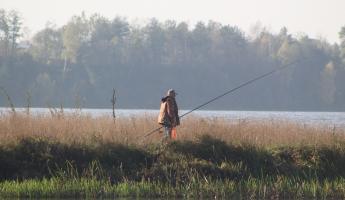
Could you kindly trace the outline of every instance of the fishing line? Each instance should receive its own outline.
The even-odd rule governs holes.
[[[302,61],[302,60],[306,60],[306,58],[300,58],[302,59],[298,59],[292,62],[281,66],[282,67],[277,68],[259,76],[252,79],[239,85],[238,86],[231,89],[218,96],[217,96],[202,104],[179,116],[181,118],[209,104],[212,102],[217,100],[241,88],[251,84],[257,81],[273,74],[279,71],[283,70],[296,64]],[[154,129],[142,136],[140,136],[137,138],[143,137],[145,138],[149,136],[163,128],[163,126],[160,127],[155,129]]]

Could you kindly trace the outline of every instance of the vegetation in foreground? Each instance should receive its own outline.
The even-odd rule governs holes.
[[[28,138],[20,140],[15,146],[2,146],[0,154],[1,170],[0,197],[23,197],[27,198],[48,197],[105,197],[109,198],[118,197],[216,197],[272,198],[287,197],[326,198],[345,198],[345,148],[340,146],[332,148],[328,147],[283,147],[266,149],[248,145],[232,145],[206,135],[198,141],[181,141],[173,142],[164,147],[150,146],[145,149],[113,143],[94,143],[94,147],[76,144],[71,146],[57,142],[53,142],[45,138]]]
[[[291,198],[345,198],[345,148],[342,130],[315,129],[308,127],[279,122],[256,123],[252,122],[227,122],[217,119],[187,119],[180,129],[180,139],[163,146],[158,143],[146,143],[139,140],[133,141],[139,134],[128,130],[141,130],[151,125],[144,122],[146,118],[135,118],[122,121],[117,119],[115,126],[110,118],[91,118],[84,116],[39,117],[19,115],[7,115],[0,117],[1,136],[0,153],[0,197],[23,197],[27,198],[48,197],[91,197],[202,197]],[[116,140],[118,126],[131,140]],[[250,133],[256,131],[266,138],[271,137],[271,141],[265,143]],[[80,135],[80,141],[77,136],[69,133],[76,131],[85,131],[81,125],[89,127],[89,132]],[[204,130],[195,136],[182,138],[182,134],[194,133]],[[113,138],[109,140],[111,127],[114,127]],[[53,138],[54,130],[62,131]],[[298,129],[299,137],[293,136]],[[267,129],[260,128],[260,124]],[[295,138],[294,144],[291,138]]]
[[[28,180],[22,182],[14,181],[8,181],[0,183],[2,198],[10,197],[33,198],[47,198],[51,197],[64,198],[105,198],[128,197],[160,197],[189,198],[194,197],[207,198],[244,198],[248,199],[267,198],[271,199],[286,198],[304,198],[327,199],[325,198],[339,199],[344,198],[344,188],[345,180],[341,179],[332,181],[326,180],[321,182],[315,179],[309,180],[290,179],[285,177],[276,179],[268,178],[259,179],[251,178],[246,180],[234,181],[230,180],[220,181],[196,180],[184,185],[173,186],[165,183],[145,181],[135,182],[123,182],[116,184],[112,184],[108,181],[91,179],[76,179],[62,180],[58,179]]]

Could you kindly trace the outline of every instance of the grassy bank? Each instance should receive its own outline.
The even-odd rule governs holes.
[[[154,145],[146,148],[140,148],[111,143],[100,143],[93,146],[77,145],[77,144],[69,146],[43,138],[29,138],[23,139],[13,146],[2,146],[0,155],[1,169],[0,197],[115,197],[212,197],[216,196],[225,197],[251,197],[255,198],[270,197],[313,197],[317,198],[330,197],[345,197],[345,147],[286,147],[264,148],[246,145],[237,145],[229,144],[209,136],[203,136],[197,141],[179,141],[171,143],[164,147]]]
[[[90,179],[64,180],[57,179],[31,180],[27,180],[22,182],[12,181],[8,181],[0,183],[0,198],[14,197],[21,198],[115,198],[119,197],[152,198],[158,197],[173,198],[225,198],[266,199],[292,198],[323,199],[329,198],[336,199],[340,199],[345,198],[345,190],[344,192],[345,179],[341,179],[330,181],[326,180],[321,182],[317,180],[304,180],[284,178],[272,179],[273,178],[259,179],[252,178],[239,181],[228,180],[222,181],[212,181],[202,180],[192,181],[184,185],[179,185],[175,186],[163,183],[143,181],[139,182],[124,182],[115,184],[105,181]]]
[[[47,116],[5,115],[0,117],[0,197],[68,197],[72,198],[99,197],[216,197],[274,198],[284,197],[289,198],[345,198],[345,159],[344,130],[336,130],[326,127],[312,127],[280,121],[258,122],[239,121],[231,122],[220,119],[212,119],[190,118],[184,121],[179,131],[179,140],[161,146],[158,134],[145,140],[134,140],[146,129],[155,128],[149,117],[119,119],[115,122],[109,117],[94,118],[79,115],[65,116]]]

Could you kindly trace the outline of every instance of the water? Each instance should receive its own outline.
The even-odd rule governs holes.
[[[345,112],[300,112],[278,111],[205,111],[194,111],[192,114],[196,116],[208,118],[223,118],[233,120],[284,120],[306,124],[312,124],[332,126],[339,127],[345,127]],[[128,117],[142,115],[158,115],[158,110],[153,110],[145,109],[147,110],[135,109],[116,109],[116,116],[121,117]],[[102,116],[112,116],[112,109],[82,109],[81,112],[95,117]],[[49,109],[45,108],[31,108],[30,111],[33,114],[48,114],[50,113]],[[8,112],[11,110],[8,108],[4,108],[0,107],[0,115]],[[75,109],[64,109],[64,113],[72,113],[80,111]],[[16,110],[21,112],[25,112],[25,108],[17,108]],[[180,110],[179,112],[181,116],[182,114],[188,112],[188,110]]]

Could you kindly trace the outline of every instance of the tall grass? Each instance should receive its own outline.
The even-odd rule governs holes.
[[[141,136],[157,127],[155,116],[146,115],[142,116],[117,118],[115,122],[111,116],[94,117],[80,113],[66,114],[61,111],[46,115],[32,115],[19,112],[0,114],[0,198],[12,197],[23,198],[61,197],[78,198],[150,197],[253,198],[345,198],[345,130],[317,125],[307,125],[278,120],[261,121],[241,120],[227,120],[220,118],[202,118],[191,116],[183,120],[178,130],[178,140],[161,146],[162,133],[157,133],[145,138]]]
[[[141,137],[148,132],[158,127],[156,120],[156,116],[148,115],[118,118],[115,124],[111,116],[92,117],[92,116],[80,113],[66,114],[62,113],[55,115],[45,115],[41,114],[35,116],[18,113],[12,114],[0,114],[0,142],[3,143],[13,142],[21,138],[36,136],[48,137],[66,143],[91,143],[96,140],[101,140],[125,144],[130,144],[142,146],[149,144],[160,142],[162,134],[158,132],[145,138]],[[266,146],[290,146],[307,145],[311,146],[320,145],[337,145],[345,140],[345,129],[334,129],[334,127],[330,127],[319,125],[308,125],[295,123],[278,119],[274,120],[251,120],[241,119],[232,121],[221,118],[203,118],[192,116],[183,119],[180,127],[178,127],[178,140],[194,140],[202,135],[207,134],[211,135],[228,143],[236,143],[240,144],[244,143],[262,147]]]

